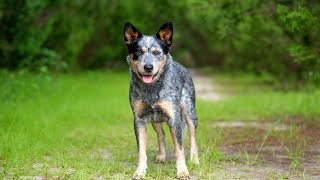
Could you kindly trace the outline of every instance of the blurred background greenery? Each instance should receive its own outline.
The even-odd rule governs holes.
[[[129,79],[128,66],[125,59],[128,53],[123,41],[123,25],[128,21],[132,23],[144,34],[155,34],[163,23],[172,21],[174,25],[174,38],[171,52],[175,60],[190,68],[197,68],[193,76],[197,87],[207,87],[196,91],[205,98],[197,98],[197,110],[200,122],[197,137],[199,142],[201,167],[187,165],[194,179],[212,179],[222,174],[228,179],[266,179],[310,179],[319,177],[319,162],[315,157],[320,151],[320,108],[320,0],[211,0],[207,1],[195,0],[176,1],[162,0],[155,1],[99,0],[0,0],[0,179],[130,179],[135,168],[136,160],[136,145],[132,123],[133,117],[128,100]],[[175,176],[174,159],[169,160],[163,167],[151,160],[158,150],[155,132],[148,130],[148,140],[148,179],[171,179]],[[249,124],[243,127],[229,126],[216,126],[220,122],[240,123]],[[207,92],[215,93],[220,99],[211,101]],[[167,135],[168,149],[173,150],[173,143]],[[274,130],[283,124],[286,130]],[[251,127],[249,123],[258,123],[256,128]],[[168,151],[169,157],[174,157],[173,151]],[[272,128],[263,129],[269,122]],[[233,170],[239,167],[240,176]],[[166,127],[166,135],[171,133]]]
[[[176,60],[189,67],[212,67],[219,70],[228,71],[252,72],[258,74],[267,74],[282,79],[287,78],[306,81],[320,81],[320,2],[315,0],[218,0],[200,1],[196,0],[176,1],[163,0],[146,2],[142,0],[129,1],[125,0],[79,0],[75,1],[65,0],[0,0],[0,67],[14,70],[21,69],[27,69],[38,72],[54,71],[63,72],[107,68],[128,68],[125,59],[127,50],[123,42],[123,26],[126,21],[130,21],[144,34],[154,34],[162,24],[168,21],[174,21],[174,45],[171,52]]]

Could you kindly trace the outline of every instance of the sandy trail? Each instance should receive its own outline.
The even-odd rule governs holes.
[[[212,78],[205,75],[198,70],[196,69],[189,69],[192,74],[193,79],[195,87],[196,93],[196,97],[202,100],[211,101],[216,101],[221,99],[221,94],[217,93],[214,89],[217,85],[213,82]]]
[[[320,142],[316,139],[320,138],[320,129],[319,125],[302,128],[300,123],[293,120],[290,122],[275,124],[258,120],[256,121],[247,121],[236,120],[232,121],[215,121],[210,126],[214,132],[221,128],[225,132],[231,131],[232,133],[226,133],[226,142],[217,145],[217,149],[221,151],[226,155],[230,157],[238,157],[246,154],[257,158],[257,163],[252,164],[245,163],[240,160],[239,162],[221,162],[221,168],[216,168],[209,174],[209,178],[218,179],[237,179],[241,178],[248,179],[277,179],[281,178],[288,179],[299,179],[303,178],[310,179],[320,179]],[[212,77],[205,75],[196,69],[190,69],[195,86],[197,98],[207,101],[222,101],[222,94],[218,93],[215,88],[221,86],[213,81]],[[298,141],[293,137],[288,139],[284,142],[280,143],[279,137],[274,139],[270,135],[266,138],[266,134],[272,132],[276,133],[289,134],[293,127],[301,129],[299,133],[300,137]],[[295,169],[291,168],[295,160],[294,152],[297,152],[299,167]],[[243,134],[245,138],[236,140],[237,136]],[[300,143],[307,143],[302,147],[296,145]],[[194,180],[197,176],[195,172]],[[297,147],[302,149],[295,150]],[[262,134],[256,134],[258,131]],[[289,143],[294,140],[293,144]]]

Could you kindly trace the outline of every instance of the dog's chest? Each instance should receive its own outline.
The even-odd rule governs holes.
[[[150,94],[146,97],[144,99],[142,95],[142,100],[146,105],[143,111],[144,111],[145,117],[147,117],[147,121],[154,123],[167,121],[170,118],[167,112],[169,112],[173,111],[171,104],[171,102],[167,101],[164,100],[161,95],[156,95],[150,96]]]
[[[140,99],[144,102],[151,106],[152,106],[158,101],[163,98],[165,89],[161,83],[157,83],[156,85],[151,85],[147,86],[139,84],[133,84],[132,89],[132,95],[134,99]]]
[[[156,106],[150,106],[151,110],[149,114],[148,115],[149,118],[148,119],[147,118],[148,122],[154,123],[163,122],[167,120],[167,117],[165,115],[163,110]]]
[[[130,95],[131,103],[133,106],[133,110],[136,116],[140,118],[145,119],[150,122],[165,122],[169,121],[174,118],[175,110],[178,106],[177,105],[179,102],[179,95],[180,91],[173,87],[171,83],[164,83],[167,82],[172,82],[167,79],[163,79],[151,85],[146,85],[142,83],[135,81],[131,84],[131,88]]]
[[[149,94],[136,92],[138,96],[133,97],[131,101],[132,101],[133,109],[136,115],[140,118],[145,119],[150,122],[154,123],[167,121],[172,118],[173,118],[174,111],[173,106],[174,108],[173,102],[167,96],[165,99],[160,90],[157,94],[157,91],[150,93]]]

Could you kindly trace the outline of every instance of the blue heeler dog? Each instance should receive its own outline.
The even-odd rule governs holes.
[[[189,178],[189,173],[186,165],[183,144],[183,130],[186,123],[190,132],[191,148],[190,159],[194,164],[199,164],[198,155],[198,148],[196,140],[196,130],[198,122],[195,106],[195,91],[191,75],[186,68],[174,61],[169,53],[169,50],[172,43],[173,27],[171,22],[162,25],[157,34],[152,36],[142,35],[131,23],[127,22],[124,28],[124,40],[129,52],[127,59],[130,69],[131,76],[129,97],[134,117],[134,127],[138,149],[138,165],[133,177],[135,179],[145,178],[147,167],[146,143],[147,137],[146,126],[147,122],[151,122],[153,127],[157,134],[159,150],[156,161],[161,163],[165,161],[166,156],[165,149],[165,141],[162,123],[165,122],[168,124],[174,145],[175,151],[177,174],[177,178]]]

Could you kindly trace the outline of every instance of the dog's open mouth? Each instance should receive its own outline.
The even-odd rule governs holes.
[[[151,75],[142,75],[142,78],[143,82],[147,83],[151,83],[153,79],[153,76]]]
[[[158,73],[158,72],[154,75],[143,75],[139,73],[139,74],[142,79],[144,83],[151,83],[157,75]]]

